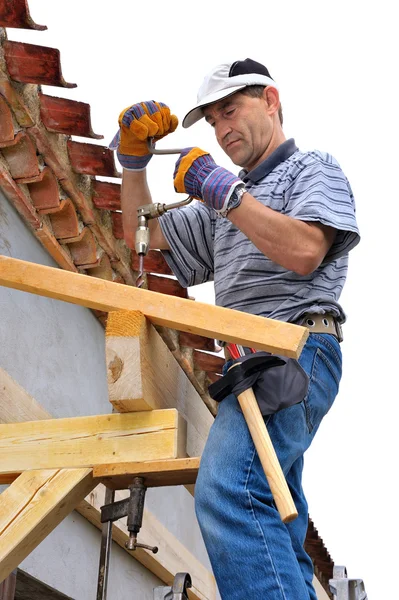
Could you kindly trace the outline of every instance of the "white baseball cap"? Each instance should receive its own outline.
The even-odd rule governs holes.
[[[196,106],[187,113],[183,120],[182,124],[183,128],[187,128],[194,124],[204,116],[203,107],[218,101],[248,86],[255,85],[271,86],[278,87],[265,66],[251,59],[247,59],[231,63],[221,64],[212,69],[205,78],[198,92]]]

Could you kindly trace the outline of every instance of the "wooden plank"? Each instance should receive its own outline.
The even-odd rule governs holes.
[[[48,412],[43,409],[24,389],[9,376],[7,372],[0,368],[0,423],[9,423],[29,421],[34,420],[47,419],[51,418]]]
[[[202,454],[214,418],[159,334],[143,314],[137,311],[116,311],[109,314],[106,330],[106,357],[109,398],[115,409],[121,412],[141,410],[176,408],[187,423],[187,455],[198,456]]]
[[[93,481],[91,469],[76,469],[64,470],[33,471],[24,473],[0,495],[0,581],[8,576],[38,545],[84,498],[96,485]]]
[[[133,552],[129,552],[125,546],[128,536],[124,519],[113,523],[112,534],[115,542],[167,585],[171,585],[176,572],[189,572],[192,578],[193,586],[189,591],[189,600],[216,600],[216,587],[215,580],[211,572],[172,534],[166,529],[167,528],[144,507],[143,524],[138,536],[138,541],[159,548],[158,554],[154,554],[144,549],[138,548]],[[104,486],[100,485],[78,506],[77,511],[99,529],[101,530],[100,509],[104,502]],[[116,501],[126,498],[127,493],[117,491],[115,495]]]
[[[126,528],[120,522],[113,523],[113,538],[130,556],[139,562],[167,585],[170,585],[175,574],[181,570],[190,572],[193,579],[194,585],[189,594],[191,600],[216,600],[216,587],[214,577],[158,520],[150,511],[145,508],[143,524],[140,533],[141,540],[154,539],[153,545],[157,545],[161,549],[156,555],[139,548],[133,553],[128,551],[124,546],[128,538]],[[1,384],[0,389],[0,422],[21,422],[25,420],[50,419],[51,415],[46,411],[18,384],[4,370],[0,369]],[[105,488],[101,483],[88,494],[86,498],[76,507],[76,511],[99,529],[102,529],[100,508],[104,504]],[[2,396],[2,389],[8,390],[7,395]],[[120,494],[116,499],[120,499],[124,496]]]
[[[155,487],[179,485],[194,484],[197,478],[200,461],[200,457],[190,458],[173,459],[158,461],[132,462],[127,463],[107,464],[99,465],[93,468],[93,477],[100,479],[108,487],[112,489],[127,489],[132,482],[133,478],[137,476],[143,477],[146,487]]]
[[[0,256],[0,284],[7,287],[37,294],[108,312],[116,310],[140,310],[152,323],[191,333],[235,343],[291,357],[298,358],[309,333],[307,328],[242,312],[171,296],[103,280],[84,275],[2,256]]]
[[[185,456],[186,431],[185,422],[174,408],[167,410],[68,418],[0,425],[0,473],[22,472],[32,469],[43,469],[89,467],[103,463],[109,463],[160,459]]]

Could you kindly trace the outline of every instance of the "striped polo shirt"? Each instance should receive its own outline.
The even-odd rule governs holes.
[[[348,253],[360,240],[355,214],[355,204],[350,185],[337,162],[331,155],[317,151],[301,152],[291,138],[282,144],[264,161],[249,173],[242,169],[239,175],[251,195],[261,203],[281,213],[306,222],[317,222],[336,229],[337,233],[333,244],[321,265],[309,275],[300,275],[284,268],[264,255],[229,219],[219,218],[215,212],[197,200],[184,208],[169,211],[159,219],[161,229],[172,251],[163,251],[166,260],[182,286],[187,287],[213,280],[215,288],[215,300],[217,305],[283,321],[296,322],[306,313],[323,314],[327,312],[334,314],[342,324],[346,316],[338,300],[346,279],[348,266]]]

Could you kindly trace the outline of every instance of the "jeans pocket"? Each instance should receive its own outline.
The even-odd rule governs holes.
[[[330,360],[327,354],[321,348],[317,348],[315,353],[310,376],[308,393],[304,401],[307,422],[309,433],[315,433],[324,417],[330,409],[338,392],[341,373]]]

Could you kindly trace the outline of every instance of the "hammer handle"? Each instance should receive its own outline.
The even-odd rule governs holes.
[[[257,451],[279,513],[283,522],[287,523],[295,519],[298,515],[296,508],[275,451],[255,397],[253,390],[249,388],[238,396],[239,403]]]

